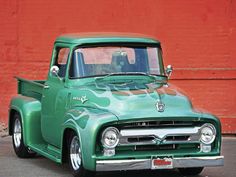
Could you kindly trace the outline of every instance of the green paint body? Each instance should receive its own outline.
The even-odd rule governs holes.
[[[12,98],[10,105],[10,111],[14,110],[19,112],[22,118],[24,135],[24,143],[33,150],[59,163],[62,163],[63,143],[63,137],[66,129],[74,130],[79,136],[82,147],[83,164],[86,169],[91,170],[96,170],[96,160],[107,159],[127,159],[133,158],[140,159],[150,157],[161,157],[170,156],[174,157],[195,156],[215,156],[220,155],[221,143],[221,125],[219,119],[211,114],[195,111],[189,99],[176,88],[172,85],[166,86],[168,81],[166,77],[159,77],[157,82],[150,84],[150,79],[145,76],[113,76],[106,79],[97,81],[93,78],[69,79],[67,67],[65,78],[62,80],[52,76],[49,72],[47,81],[31,81],[18,78],[18,96]],[[190,121],[215,124],[217,135],[212,151],[206,154],[195,149],[189,150],[184,150],[146,151],[141,152],[129,151],[125,151],[117,154],[111,157],[104,156],[100,147],[101,132],[105,126],[118,126],[122,124],[133,122],[148,121],[148,120],[165,121],[169,120],[174,121]],[[110,44],[119,42],[124,43],[132,43],[153,44],[160,45],[159,42],[153,39],[141,37],[122,37],[118,36],[106,37],[94,37],[70,35],[57,38],[55,45],[50,67],[54,64],[55,52],[56,47],[68,47],[72,51],[77,47],[82,45],[94,45],[102,43]],[[108,84],[111,82],[122,82],[129,80],[136,80],[136,88],[140,88],[133,92],[131,88],[127,88],[115,89]],[[156,106],[157,99],[165,103],[165,112],[158,112]],[[79,99],[86,95],[87,100],[83,102]],[[11,116],[9,116],[9,127],[12,127]],[[69,63],[71,56],[71,52],[69,56]]]

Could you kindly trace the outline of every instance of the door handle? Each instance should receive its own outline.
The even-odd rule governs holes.
[[[44,89],[49,89],[50,87],[51,86],[45,85],[44,84]]]

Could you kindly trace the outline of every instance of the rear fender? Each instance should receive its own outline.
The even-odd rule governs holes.
[[[17,96],[12,98],[11,102],[10,103],[9,124],[9,134],[12,134],[13,120],[13,118],[14,112],[18,112],[20,114],[22,123],[24,144],[27,146],[30,144],[39,143],[42,141],[41,130],[41,105],[40,101],[33,98],[20,95]]]

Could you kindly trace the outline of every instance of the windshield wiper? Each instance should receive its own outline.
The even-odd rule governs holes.
[[[103,80],[111,76],[128,75],[141,75],[146,76],[152,79],[152,80],[156,80],[156,76],[155,78],[156,75],[151,75],[144,72],[117,72],[115,73],[110,73],[102,77],[98,77],[95,79],[96,81],[101,80]]]
[[[70,77],[70,79],[74,79],[87,78],[95,77],[95,81],[103,80],[108,77],[112,76],[127,75],[141,75],[146,76],[153,80],[153,83],[158,81],[159,82],[164,83],[167,81],[157,80],[157,78],[158,76],[163,77],[167,77],[164,75],[152,74],[148,74],[144,72],[118,72],[114,73],[102,74],[96,75],[92,75],[80,77]]]

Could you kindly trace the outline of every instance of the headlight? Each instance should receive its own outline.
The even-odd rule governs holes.
[[[204,124],[201,129],[201,137],[200,139],[202,143],[207,144],[211,144],[215,139],[216,135],[216,131],[215,127],[211,124]]]
[[[102,140],[101,138],[102,145],[106,148],[112,148],[116,147],[119,142],[119,130],[117,128],[113,127],[109,127],[105,129],[102,134]]]

